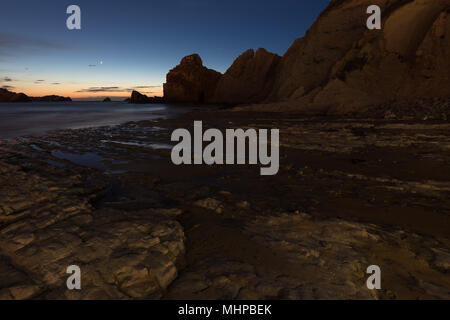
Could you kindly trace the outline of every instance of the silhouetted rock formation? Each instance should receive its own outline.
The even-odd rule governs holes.
[[[111,102],[111,99],[108,97],[107,97],[102,101],[105,102]]]
[[[56,102],[67,101],[71,101],[73,100],[69,97],[64,97],[55,95],[51,95],[40,97],[30,97],[23,93],[17,93],[9,91],[5,89],[0,89],[0,102],[29,102],[33,101],[40,102]]]
[[[254,103],[262,101],[268,96],[273,86],[275,79],[276,68],[281,60],[280,56],[269,52],[261,48],[256,51],[249,49],[236,59],[232,65],[221,78],[217,86],[213,100],[214,102],[219,103],[233,104],[242,103]]]
[[[411,102],[435,99],[448,104],[450,100],[450,51],[450,0],[376,0],[332,0],[304,37],[296,40],[282,58],[261,49],[254,54],[252,50],[247,51],[238,58],[222,77],[216,72],[214,79],[208,82],[208,91],[205,90],[205,77],[197,76],[207,70],[212,71],[202,66],[200,57],[195,55],[184,58],[181,64],[169,72],[164,90],[165,96],[173,101],[230,103],[235,104],[255,104],[247,110],[294,111],[341,114],[359,112],[395,101]],[[366,26],[366,8],[373,4],[380,5],[382,12],[382,30],[368,30]],[[215,91],[212,100],[205,93]],[[199,99],[200,92],[205,92],[204,99]],[[439,109],[446,107],[440,104]]]
[[[185,57],[181,60],[180,64],[173,69],[167,74],[166,81],[164,85],[164,97],[167,102],[179,102],[202,103],[210,102],[213,98],[216,87],[221,75],[219,72],[204,67],[201,59],[198,53]]]
[[[159,103],[163,103],[164,101],[165,100],[161,97],[157,97],[155,96],[153,97],[149,97],[134,90],[132,93],[131,97],[132,98],[124,100],[130,103],[137,104],[144,104]]]
[[[449,14],[450,4],[448,0],[382,1],[376,2],[382,9],[383,25],[381,30],[367,30],[365,23],[368,15],[362,14],[373,1],[367,0],[361,1],[352,0],[346,1],[334,0],[322,14],[303,39],[297,39],[283,57],[278,70],[274,88],[268,101],[290,101],[286,104],[276,106],[282,109],[305,109],[333,113],[345,113],[359,110],[363,107],[385,103],[394,100],[412,100],[426,98],[450,98],[450,88],[441,84],[450,82],[450,39],[450,21]]]
[[[31,97],[32,102],[33,101],[44,102],[58,102],[71,101],[73,100],[69,97],[65,97],[56,95],[47,95],[49,96],[37,97]]]
[[[29,97],[23,93],[17,93],[9,91],[6,89],[0,88],[0,102],[29,102],[31,101],[30,97]]]

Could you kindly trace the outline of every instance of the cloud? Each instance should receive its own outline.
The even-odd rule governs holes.
[[[55,82],[53,83],[51,84],[53,85],[60,85],[62,83]]]
[[[2,89],[10,90],[15,88],[13,86],[5,85],[1,87],[3,88]]]
[[[89,63],[88,67],[96,67],[98,65],[90,64]]]
[[[135,89],[144,89],[155,88],[159,88],[163,86],[159,85],[156,85],[154,86],[137,86],[132,88]]]
[[[37,80],[33,83],[38,84],[40,84],[46,81],[44,80]]]
[[[130,88],[125,88],[116,86],[102,87],[92,87],[79,90],[75,92],[82,93],[92,93],[113,92],[124,92],[128,93],[134,90],[140,89],[151,88],[159,88],[162,86],[160,85],[156,86],[138,86]],[[155,92],[149,91],[145,92],[141,92],[144,93],[149,93],[147,94],[154,93]]]
[[[12,82],[13,80],[12,79],[8,77],[4,77],[3,79],[0,79],[0,82]]]
[[[0,57],[11,57],[16,56],[20,54],[24,54],[37,53],[42,51],[53,50],[60,50],[67,49],[68,47],[59,43],[40,38],[27,36],[16,34],[10,33],[0,32]]]
[[[77,92],[95,92],[93,93],[102,92],[124,92],[128,89],[121,89],[120,87],[112,86],[110,87],[92,87],[85,89],[78,90]]]

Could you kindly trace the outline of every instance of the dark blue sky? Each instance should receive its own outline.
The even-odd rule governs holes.
[[[277,1],[237,0],[220,1],[210,0],[119,1],[87,0],[74,0],[69,2],[62,0],[15,0],[2,2],[0,14],[0,87],[7,86],[12,90],[25,92],[34,95],[52,92],[78,97],[105,96],[129,96],[128,91],[135,87],[146,87],[139,90],[151,95],[160,93],[167,71],[176,65],[184,55],[199,53],[207,67],[224,72],[238,55],[247,49],[263,47],[282,56],[295,39],[302,36],[329,2],[329,0],[281,0]],[[66,8],[72,4],[80,5],[82,30],[69,31],[66,27]]]

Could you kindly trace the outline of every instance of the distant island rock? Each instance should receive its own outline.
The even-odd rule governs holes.
[[[64,97],[55,95],[51,95],[40,97],[30,97],[23,93],[17,93],[9,91],[6,89],[0,88],[0,102],[54,102],[71,101],[73,100],[69,97]]]
[[[0,102],[30,102],[32,101],[30,97],[29,97],[23,93],[17,93],[9,91],[6,89],[0,88]]]
[[[102,101],[105,102],[112,102],[112,100],[108,97],[107,97]]]
[[[367,7],[374,3],[370,0],[332,0],[303,38],[296,39],[282,58],[261,48],[257,51],[249,50],[243,53],[223,75],[203,66],[201,58],[196,54],[183,58],[178,66],[168,72],[164,86],[164,98],[170,102],[213,103],[222,104],[247,105],[246,110],[307,112],[325,114],[345,114],[362,112],[395,102],[403,106],[425,104],[419,101],[431,101],[432,108],[442,110],[450,108],[450,55],[450,2],[446,0],[423,1],[419,0],[405,0],[377,1],[383,15],[383,25],[381,30],[368,30],[365,23]]]
[[[169,72],[166,77],[166,82],[163,87],[164,93],[164,99],[168,102],[181,102],[206,103],[212,100],[215,91],[222,74],[214,70],[204,67],[202,60],[198,54],[193,54],[183,58],[178,66],[171,70]]]
[[[139,91],[134,90],[133,92],[132,90],[131,98],[124,100],[126,101],[133,104],[146,104],[159,103],[163,103],[164,101],[165,100],[161,97],[155,97],[157,96],[152,97],[149,97],[145,95],[138,92]]]
[[[65,97],[56,95],[47,95],[49,96],[37,97],[31,97],[32,102],[33,101],[42,102],[58,102],[71,101],[73,100],[69,97]]]

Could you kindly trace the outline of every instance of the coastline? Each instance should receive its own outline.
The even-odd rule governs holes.
[[[197,108],[193,105],[155,104],[147,105],[118,102],[105,103],[101,102],[76,102],[53,102],[9,103],[0,104],[0,138],[12,138],[21,136],[36,135],[34,136],[42,135],[53,130],[58,130],[117,125],[131,121],[148,120],[159,118],[170,118]]]
[[[446,274],[450,265],[449,216],[450,173],[446,169],[450,159],[450,123],[442,121],[371,120],[291,116],[287,114],[203,110],[189,112],[173,118],[125,123],[117,126],[55,131],[44,136],[15,139],[1,143],[1,159],[0,270],[15,275],[3,280],[0,296],[6,298],[126,298],[307,299],[348,298],[369,299],[448,298]],[[281,128],[280,172],[275,176],[262,178],[256,166],[175,166],[170,161],[170,134],[176,128],[192,128],[193,121],[201,119],[205,127],[224,128]],[[81,292],[63,291],[64,268],[76,260],[89,275]],[[386,287],[374,294],[365,288],[365,266],[376,262],[385,270]],[[152,275],[148,276],[145,265],[152,266]],[[411,278],[403,278],[406,269]]]

